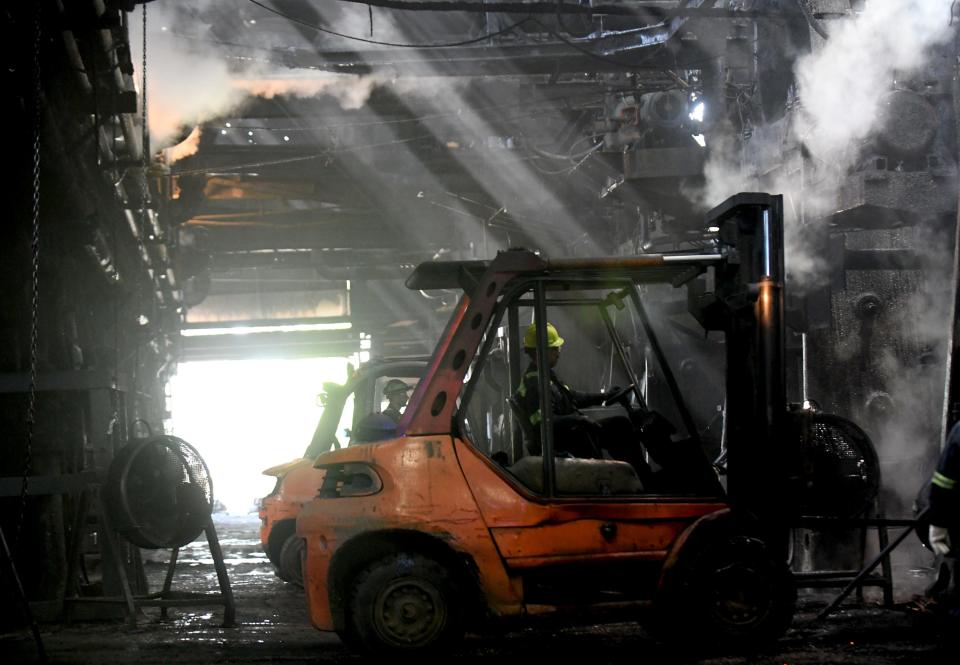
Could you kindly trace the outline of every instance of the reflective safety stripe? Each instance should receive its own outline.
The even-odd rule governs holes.
[[[521,397],[525,397],[528,391],[527,386],[526,380],[532,377],[535,378],[539,375],[536,371],[526,373],[523,378],[523,379],[516,393]]]
[[[538,425],[541,421],[542,417],[541,412],[539,409],[533,413],[530,417],[530,422],[534,425]]]
[[[936,471],[935,470],[931,483],[945,490],[953,490],[956,485],[956,481]]]

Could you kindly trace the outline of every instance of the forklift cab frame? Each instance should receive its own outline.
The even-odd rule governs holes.
[[[296,532],[305,539],[304,576],[311,621],[320,630],[335,630],[349,646],[374,653],[439,648],[456,638],[471,617],[507,618],[576,610],[636,609],[654,603],[666,633],[698,629],[705,642],[760,642],[780,636],[792,617],[795,593],[770,517],[784,501],[782,434],[786,409],[783,373],[782,198],[763,194],[740,194],[708,213],[707,226],[718,227],[715,251],[699,254],[548,260],[525,250],[501,252],[494,261],[429,263],[420,265],[406,283],[412,289],[448,288],[458,283],[465,291],[399,424],[396,439],[321,454],[314,465],[326,473],[319,495],[299,513]],[[706,330],[722,330],[727,336],[727,426],[730,437],[727,497],[718,491],[669,493],[617,492],[621,461],[605,459],[568,461],[588,474],[600,490],[594,493],[566,492],[555,447],[549,373],[538,372],[541,415],[542,473],[540,490],[472,443],[467,413],[504,315],[507,319],[508,355],[512,356],[510,392],[518,387],[520,322],[509,309],[532,304],[537,328],[538,367],[548,367],[546,328],[549,285],[563,284],[606,289],[605,299],[590,301],[592,307],[621,298],[635,305],[652,354],[659,358],[694,450],[699,450],[696,433],[634,285],[647,282],[687,284],[689,310]],[[601,315],[617,354],[628,368],[625,348],[609,318]],[[645,398],[635,372],[628,377],[638,406]],[[713,284],[699,277],[710,268]]]
[[[601,430],[601,422],[621,421],[617,434],[631,430],[637,415],[648,416],[649,425],[658,414],[650,409],[644,390],[651,364],[669,390],[673,408],[687,437],[683,444],[668,440],[670,432],[661,432],[658,447],[672,446],[701,454],[685,455],[685,463],[699,464],[698,473],[686,468],[685,476],[698,482],[680,483],[673,492],[720,497],[723,493],[702,451],[697,428],[644,305],[639,285],[664,283],[678,288],[707,269],[720,257],[695,257],[682,271],[648,271],[638,277],[629,274],[602,279],[554,275],[522,280],[506,289],[495,311],[462,393],[456,418],[458,435],[480,448],[484,447],[470,421],[471,407],[479,392],[488,391],[499,382],[483,379],[493,356],[505,357],[508,391],[497,400],[486,399],[488,420],[491,401],[510,404],[509,414],[499,413],[499,421],[513,421],[513,426],[505,428],[508,447],[493,454],[545,498],[587,492],[591,474],[599,474],[598,494],[651,493],[664,491],[665,487],[639,487],[639,479],[629,470],[611,464],[576,462],[556,445],[551,392],[551,373],[537,371],[537,367],[550,367],[548,344],[542,338],[534,349],[522,349],[521,307],[532,311],[538,334],[541,321],[548,320],[547,311],[594,310],[594,320],[609,348],[608,376],[621,375],[627,387],[604,394],[602,404],[575,410],[582,420]],[[531,416],[517,403],[516,394],[525,392],[524,382],[536,374],[538,402],[536,427],[530,424]],[[646,469],[654,442],[647,431],[647,450],[642,450],[640,441],[618,442],[638,447],[633,455],[617,446],[617,453],[625,453]],[[626,320],[642,330],[627,346],[610,309],[626,313]],[[630,354],[639,341],[649,353],[638,359],[646,370],[640,375]],[[590,443],[596,448],[594,457],[612,458],[602,440]],[[524,354],[537,356],[524,376],[522,369]],[[524,459],[526,451],[540,460],[541,469],[531,469],[530,459]],[[572,319],[584,322],[590,314],[580,311]],[[564,474],[558,488],[557,465],[562,463]],[[680,462],[678,455],[668,455],[673,466]],[[667,424],[661,416],[658,423]]]

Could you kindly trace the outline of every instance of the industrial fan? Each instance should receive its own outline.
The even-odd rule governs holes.
[[[146,549],[178,548],[194,540],[201,535],[211,516],[213,503],[212,484],[208,468],[198,453],[189,443],[175,436],[160,435],[130,443],[117,454],[109,467],[105,491],[106,507],[115,529],[133,544]]]
[[[867,434],[854,423],[836,415],[811,411],[798,411],[790,414],[791,422],[790,431],[796,445],[793,449],[799,453],[798,488],[799,507],[803,515],[849,518],[859,516],[869,510],[879,490],[880,482],[880,469],[877,454]]]

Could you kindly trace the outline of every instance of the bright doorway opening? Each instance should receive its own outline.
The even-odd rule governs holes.
[[[186,362],[179,365],[167,388],[171,419],[169,431],[191,443],[206,461],[213,480],[214,498],[225,506],[228,513],[240,515],[256,511],[256,500],[272,491],[275,479],[261,474],[264,469],[302,456],[308,445],[322,411],[317,399],[324,382],[343,383],[347,377],[348,358],[311,358],[307,359],[272,359]]]

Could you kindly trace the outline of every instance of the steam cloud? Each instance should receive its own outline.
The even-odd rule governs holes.
[[[375,86],[388,82],[384,77],[340,75],[310,71],[309,78],[297,75],[295,71],[270,61],[277,42],[263,40],[262,35],[272,32],[257,27],[257,23],[283,26],[290,30],[290,41],[286,46],[298,48],[343,48],[352,43],[338,37],[294,29],[286,18],[269,16],[245,24],[243,58],[227,58],[217,37],[204,32],[206,14],[223,11],[224,0],[204,0],[188,4],[161,0],[149,4],[147,33],[147,83],[148,117],[152,148],[169,146],[187,128],[228,113],[250,95],[270,98],[283,93],[298,96],[332,95],[346,110],[363,107]],[[335,25],[339,33],[369,36],[370,25],[366,7],[333,3],[324,7],[324,25]],[[141,82],[142,40],[139,11],[131,15],[130,36],[138,88]],[[376,39],[386,41],[403,40],[402,31],[380,15],[374,23]]]
[[[782,174],[764,179],[762,189],[786,195],[787,268],[793,280],[812,281],[823,262],[804,245],[799,227],[800,216],[813,220],[835,210],[839,177],[855,165],[861,143],[882,126],[881,99],[890,91],[898,77],[909,75],[923,65],[931,47],[951,39],[951,0],[870,0],[854,18],[824,22],[830,38],[797,61],[795,71],[801,107],[782,134],[755,132],[751,141],[753,150],[780,150],[792,140],[804,146],[812,157],[813,173],[807,172],[808,183],[803,188],[795,169],[784,169]],[[709,207],[742,190],[757,188],[757,176],[743,171],[733,139],[722,139],[710,145],[710,156],[705,168],[706,186],[701,190],[687,194],[695,201]],[[768,146],[758,145],[767,140]]]
[[[752,159],[744,160],[733,130],[708,139],[710,154],[705,169],[706,187],[687,196],[707,208],[742,190],[757,190],[784,194],[786,257],[790,283],[815,285],[828,273],[825,259],[806,246],[804,224],[820,220],[837,210],[839,189],[844,177],[856,167],[863,147],[884,127],[883,99],[918,72],[931,55],[931,50],[953,38],[951,23],[952,0],[868,0],[855,16],[820,23],[830,33],[825,41],[816,40],[811,52],[798,58],[794,69],[799,103],[783,122],[754,127],[748,146]],[[913,289],[897,289],[884,296],[886,303],[870,350],[864,348],[861,335],[836,336],[829,354],[840,362],[871,361],[871,368],[859,370],[856,381],[873,393],[856,397],[848,414],[871,431],[883,468],[884,502],[891,515],[908,514],[912,500],[930,473],[930,453],[939,439],[937,405],[942,396],[943,366],[933,360],[942,357],[949,313],[947,270],[951,260],[942,240],[923,225],[897,230],[899,246],[923,249],[925,267],[921,275],[904,272],[899,279],[914,282]],[[874,280],[854,277],[847,290],[876,289]],[[769,174],[751,172],[750,164],[785,165]],[[888,406],[875,411],[870,403],[877,397],[889,396]],[[912,552],[911,563],[927,561],[924,553]],[[799,146],[807,153],[802,162],[794,147]]]
[[[870,0],[862,13],[854,20],[838,22],[824,45],[797,63],[796,72],[803,106],[795,128],[797,136],[817,158],[844,166],[852,165],[856,144],[878,128],[880,98],[888,91],[899,72],[911,73],[923,64],[931,46],[947,40],[953,31],[949,26],[951,0]]]
[[[202,136],[202,129],[197,125],[183,141],[173,146],[163,150],[163,161],[168,164],[172,164],[180,160],[198,153],[200,140]]]
[[[332,74],[322,74],[308,79],[271,78],[251,79],[235,79],[232,83],[233,87],[252,95],[271,99],[278,95],[289,95],[303,97],[309,97],[325,94],[335,97],[344,109],[357,109],[365,104],[375,86],[386,81],[380,77],[370,76],[340,76]]]

